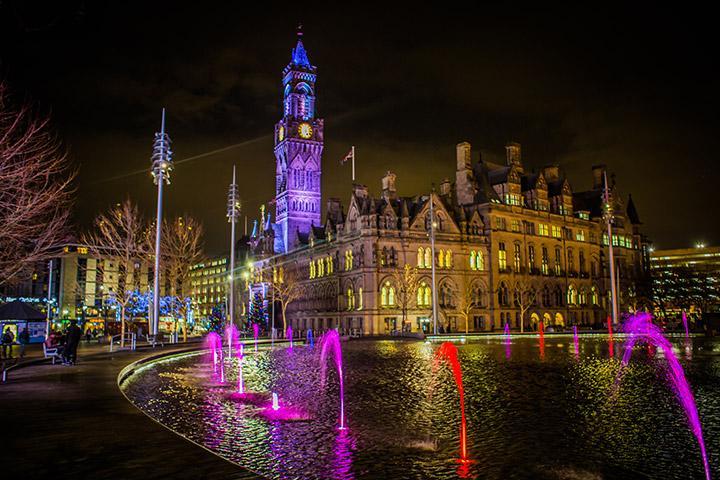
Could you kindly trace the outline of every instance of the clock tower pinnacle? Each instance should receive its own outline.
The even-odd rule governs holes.
[[[276,160],[276,220],[275,253],[286,253],[298,247],[300,242],[298,234],[303,235],[308,234],[312,226],[320,226],[321,212],[321,159],[323,148],[323,120],[316,117],[315,98],[316,67],[310,63],[302,39],[302,30],[299,26],[297,36],[297,44],[292,51],[290,63],[282,71],[283,99],[283,116],[275,126],[274,149]]]

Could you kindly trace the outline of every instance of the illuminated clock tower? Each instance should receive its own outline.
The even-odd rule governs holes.
[[[286,253],[298,247],[299,243],[298,233],[305,236],[309,233],[311,226],[320,226],[321,212],[321,159],[323,148],[323,120],[316,117],[315,104],[316,67],[310,64],[302,39],[302,31],[298,30],[297,46],[292,50],[291,62],[283,69],[283,118],[275,125],[276,187],[276,222],[275,249],[276,253]]]

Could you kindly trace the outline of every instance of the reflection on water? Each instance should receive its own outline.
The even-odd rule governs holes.
[[[432,380],[432,357],[438,346],[419,342],[359,341],[343,343],[347,430],[337,430],[339,401],[337,376],[330,376],[327,390],[320,390],[318,350],[306,348],[283,349],[244,356],[244,382],[247,391],[278,392],[282,403],[308,411],[311,421],[274,422],[258,415],[258,407],[229,399],[237,384],[236,365],[227,369],[229,389],[208,382],[213,370],[198,356],[183,357],[145,367],[122,385],[127,395],[141,409],[179,433],[268,478],[337,479],[366,478],[532,478],[537,479],[704,478],[699,448],[663,375],[665,360],[660,353],[638,346],[624,375],[622,388],[612,402],[609,397],[620,365],[624,340],[616,335],[611,344],[606,337],[582,337],[575,346],[572,335],[543,337],[481,339],[458,346],[466,398],[468,462],[458,463],[460,417],[458,413],[458,393],[450,369],[440,369],[436,381]],[[718,340],[672,338],[694,392],[715,477],[720,463],[720,346]],[[428,387],[434,383],[432,402],[428,402]]]

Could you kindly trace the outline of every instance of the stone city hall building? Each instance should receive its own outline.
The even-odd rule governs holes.
[[[303,294],[289,305],[287,315],[294,330],[335,328],[380,335],[397,330],[430,332],[433,302],[431,268],[435,262],[439,325],[454,332],[463,330],[478,331],[499,330],[507,323],[514,329],[535,327],[540,322],[558,328],[604,322],[611,309],[607,227],[602,218],[605,166],[592,167],[593,187],[588,191],[574,192],[559,166],[547,166],[537,173],[525,172],[519,143],[509,143],[506,148],[506,162],[502,166],[481,159],[473,161],[470,143],[457,144],[455,181],[443,180],[437,190],[410,197],[397,195],[396,176],[389,171],[382,179],[382,194],[374,197],[365,185],[354,184],[346,209],[338,199],[328,199],[325,222],[321,222],[321,158],[323,147],[323,121],[315,116],[315,67],[310,64],[302,42],[299,38],[290,63],[283,71],[284,115],[275,128],[276,184],[276,223],[264,216],[249,242],[256,258],[251,294],[260,292],[270,301],[273,281],[299,282]],[[640,222],[631,197],[625,206],[613,184],[610,188],[615,218],[612,235],[622,307],[632,295],[636,282],[644,277],[647,252],[639,228]],[[409,303],[399,274],[408,264],[418,272]],[[431,197],[436,225],[434,258],[428,237]]]

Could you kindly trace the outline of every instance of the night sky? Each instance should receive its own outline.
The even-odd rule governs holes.
[[[153,133],[159,129],[161,107],[166,106],[176,165],[165,199],[168,215],[191,214],[205,223],[207,252],[221,254],[229,236],[225,215],[226,192],[234,162],[240,170],[239,184],[246,215],[257,217],[259,205],[274,196],[273,125],[281,116],[281,69],[289,62],[298,22],[302,22],[310,61],[318,67],[318,114],[325,119],[325,150],[323,162],[323,197],[340,197],[347,208],[350,192],[350,167],[338,163],[353,143],[357,149],[358,180],[378,193],[382,174],[389,169],[397,173],[399,194],[412,195],[427,191],[444,177],[454,178],[456,142],[468,141],[489,160],[502,161],[506,141],[521,142],[526,171],[559,162],[577,191],[591,186],[590,165],[606,162],[624,196],[632,193],[646,232],[659,248],[689,246],[699,241],[720,244],[717,201],[720,95],[715,75],[718,65],[716,29],[710,12],[670,9],[654,4],[632,10],[606,3],[594,10],[552,10],[488,4],[466,11],[446,3],[441,11],[418,10],[418,5],[379,10],[365,2],[339,2],[335,9],[320,10],[317,2],[296,2],[262,11],[248,9],[243,2],[198,2],[183,8],[172,2],[98,2],[60,2],[49,8],[40,2],[0,2],[0,72],[17,94],[33,99],[43,111],[52,112],[54,125],[80,167],[76,221],[84,229],[96,213],[130,195],[152,217],[156,193],[148,171]]]

